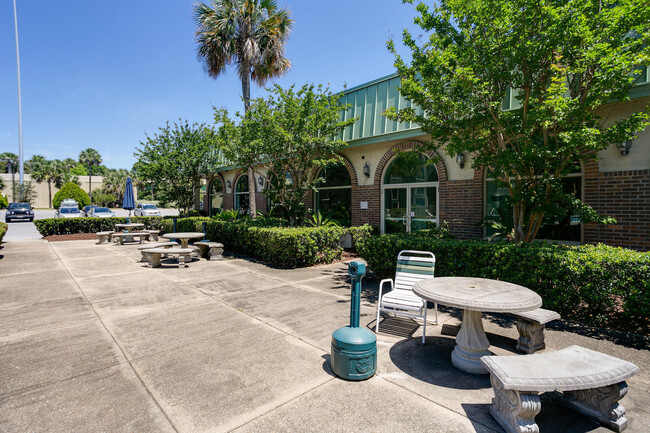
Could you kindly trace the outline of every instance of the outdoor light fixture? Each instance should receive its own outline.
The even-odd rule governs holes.
[[[367,176],[369,179],[370,175],[370,167],[368,163],[366,162],[363,168],[363,174],[364,174],[366,178]]]
[[[264,180],[262,176],[259,176],[258,181],[259,185],[262,186],[263,186],[264,182]]]
[[[460,153],[456,155],[456,161],[460,168],[463,169],[465,164],[465,155],[462,153]]]
[[[617,149],[619,150],[622,156],[627,156],[629,153],[632,146],[632,144],[633,140],[627,140],[616,144]]]
[[[228,189],[231,189],[232,185],[231,180],[227,180],[226,185]]]

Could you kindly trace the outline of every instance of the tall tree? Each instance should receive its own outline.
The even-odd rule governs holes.
[[[266,169],[267,187],[265,191],[279,210],[293,223],[300,222],[305,215],[305,200],[308,193],[316,188],[317,179],[315,175],[318,169],[332,162],[340,161],[339,151],[348,144],[338,136],[346,127],[351,125],[358,119],[341,120],[341,112],[348,108],[340,104],[342,94],[333,94],[324,86],[305,85],[296,91],[294,86],[284,89],[276,85],[271,90],[268,97],[253,100],[249,111],[243,116],[236,114],[237,120],[230,119],[226,110],[216,110],[215,119],[221,125],[218,132],[219,146],[226,159],[238,165],[254,167],[264,165]]]
[[[89,182],[89,186],[88,193],[90,197],[92,204],[92,198],[91,194],[92,188],[92,168],[99,166],[102,162],[102,158],[98,151],[92,148],[87,148],[80,153],[79,158],[79,162],[88,167]]]
[[[195,191],[200,187],[202,176],[206,175],[214,169],[209,166],[210,154],[216,146],[215,133],[211,126],[195,123],[190,125],[187,121],[180,121],[171,125],[167,123],[165,127],[159,128],[159,132],[152,136],[147,136],[146,141],[141,142],[134,155],[137,159],[134,169],[142,179],[148,180],[156,183],[159,192],[167,202],[174,201],[178,209],[188,209],[192,207]]]
[[[245,112],[250,108],[250,80],[262,86],[267,80],[281,75],[287,71],[291,64],[284,54],[284,47],[293,24],[287,9],[279,9],[275,0],[212,0],[209,4],[198,2],[194,5],[198,59],[204,63],[205,69],[210,76],[215,78],[224,73],[228,65],[235,64],[241,81]],[[251,216],[254,217],[256,212],[255,195],[255,185],[252,167],[247,167],[249,187]]]
[[[31,173],[32,177],[37,183],[46,182],[48,186],[48,206],[52,208],[52,184],[57,182],[61,175],[62,170],[61,161],[57,160],[47,160],[43,157],[39,155],[35,155],[30,159]]]
[[[411,62],[396,54],[393,41],[387,44],[396,57],[396,66],[401,79],[401,93],[418,107],[388,111],[390,119],[417,123],[433,140],[425,146],[434,149],[444,148],[449,155],[467,153],[473,155],[473,167],[487,167],[499,187],[507,189],[513,216],[515,241],[533,242],[546,216],[558,211],[557,202],[569,203],[584,221],[610,222],[571,195],[563,193],[561,179],[583,161],[596,158],[598,152],[615,143],[631,139],[649,124],[650,106],[622,118],[606,122],[603,116],[610,112],[605,104],[629,100],[628,94],[642,65],[650,64],[650,10],[646,0],[442,0],[431,7],[418,3],[416,22],[428,35],[428,39],[415,38],[407,31],[403,31],[403,42],[411,51]]]

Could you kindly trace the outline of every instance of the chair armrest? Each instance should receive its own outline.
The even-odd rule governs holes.
[[[382,279],[379,285],[379,292],[378,301],[380,302],[381,300],[383,288],[384,283],[389,282],[391,287],[390,290],[392,291],[394,287],[393,285],[394,283],[392,279]]]

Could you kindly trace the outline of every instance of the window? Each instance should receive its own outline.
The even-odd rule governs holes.
[[[249,214],[249,206],[250,202],[249,200],[248,175],[243,175],[239,177],[239,178],[235,186],[235,203],[234,207],[242,214]]]
[[[383,178],[382,189],[382,233],[391,233],[408,232],[437,227],[438,223],[438,175],[436,167],[426,155],[414,152],[404,152],[395,157],[386,170]]]
[[[582,230],[581,223],[578,217],[568,212],[566,215],[555,220],[549,220],[549,217],[545,217],[543,225],[538,232],[537,239],[541,239],[574,242],[581,242],[581,237]],[[485,194],[486,198],[486,215],[496,220],[507,218],[511,219],[512,207],[508,205],[507,200],[509,194],[507,190],[502,188],[498,188],[492,178],[488,177],[486,180]],[[579,170],[568,175],[562,180],[564,193],[574,194],[577,199],[582,199],[582,175]],[[486,237],[496,233],[495,229],[488,227],[486,229]]]
[[[210,187],[209,202],[209,215],[212,216],[218,213],[222,210],[223,204],[223,189],[222,184],[219,178],[215,178],[212,182]]]
[[[339,163],[329,165],[322,169],[318,176],[325,179],[317,184],[317,190],[315,198],[315,209],[325,215],[331,212],[334,220],[338,221],[341,225],[348,226],[351,224],[351,179],[347,169],[344,164]]]

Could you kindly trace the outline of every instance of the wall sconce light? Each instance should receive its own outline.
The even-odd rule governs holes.
[[[259,185],[262,186],[264,185],[264,178],[261,176],[259,176],[258,181]]]
[[[629,153],[632,146],[632,144],[633,140],[627,140],[616,144],[617,149],[619,150],[622,156],[627,156]]]
[[[456,155],[456,161],[460,168],[463,169],[465,164],[465,155],[462,153],[460,153]]]
[[[231,180],[227,180],[226,185],[227,188],[230,189],[231,189],[232,185]]]
[[[369,178],[370,176],[370,167],[368,163],[369,162],[366,162],[363,167],[363,173],[365,177]]]

